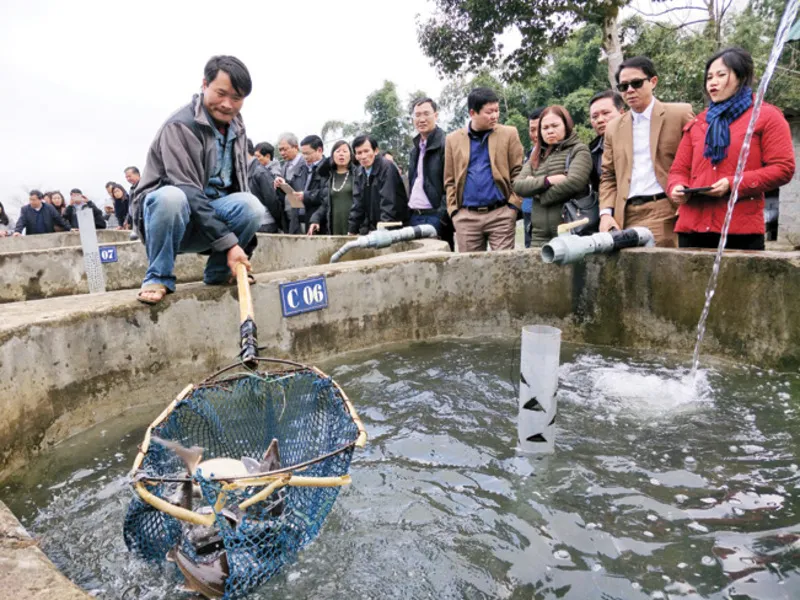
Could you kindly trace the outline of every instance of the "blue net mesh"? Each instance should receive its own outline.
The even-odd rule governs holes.
[[[348,473],[354,445],[359,432],[336,383],[311,369],[268,373],[249,372],[198,386],[151,433],[163,439],[178,442],[186,447],[203,447],[203,460],[222,457],[237,459],[244,457],[261,458],[274,438],[278,441],[282,468],[302,477],[339,477]],[[264,489],[261,485],[228,492],[224,509],[216,514],[214,527],[209,528],[188,524],[156,509],[135,496],[130,505],[124,523],[124,538],[129,549],[149,561],[164,561],[169,552],[186,576],[186,568],[215,572],[222,577],[225,598],[240,598],[272,577],[295,559],[297,552],[315,538],[338,495],[339,487],[299,487],[288,485],[242,512],[237,505]],[[176,505],[186,493],[188,484],[164,479],[187,477],[186,465],[172,450],[151,441],[139,473],[151,493]],[[194,475],[193,510],[211,512],[224,484],[199,468]]]

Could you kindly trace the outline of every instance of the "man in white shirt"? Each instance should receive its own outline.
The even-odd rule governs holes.
[[[599,193],[601,213],[600,232],[616,228],[640,226],[649,228],[653,233],[657,245],[663,247],[677,247],[677,238],[673,230],[676,219],[676,208],[665,194],[667,178],[685,127],[694,117],[691,105],[684,103],[677,104],[661,103],[653,95],[658,79],[653,63],[646,57],[634,57],[623,62],[617,72],[617,88],[631,110],[609,123],[606,128]]]

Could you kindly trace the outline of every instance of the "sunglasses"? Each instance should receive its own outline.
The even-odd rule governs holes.
[[[625,93],[630,87],[634,89],[639,89],[643,86],[644,82],[649,81],[649,79],[637,78],[639,79],[634,79],[629,82],[619,83],[616,87],[619,92]]]

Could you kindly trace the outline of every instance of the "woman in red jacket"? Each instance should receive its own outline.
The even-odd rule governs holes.
[[[753,109],[753,63],[751,55],[741,48],[727,48],[710,57],[705,70],[705,91],[710,100],[709,107],[685,127],[684,134],[669,174],[667,189],[672,200],[679,205],[676,229],[680,247],[714,248],[718,246],[739,156]],[[763,102],[756,124],[726,243],[726,249],[764,250],[764,193],[790,182],[795,170],[794,150],[789,125],[778,108]],[[711,188],[701,193],[684,193],[684,188]]]

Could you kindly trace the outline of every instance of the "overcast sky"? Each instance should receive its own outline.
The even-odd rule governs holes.
[[[0,78],[4,83],[0,99],[2,126],[0,154],[0,199],[7,207],[14,196],[27,203],[27,190],[36,185],[42,190],[80,188],[94,201],[105,200],[104,182],[112,180],[124,183],[123,168],[133,164],[142,168],[147,149],[161,123],[200,89],[204,64],[213,54],[233,54],[247,65],[255,85],[242,110],[249,136],[256,141],[272,141],[287,129],[301,136],[318,132],[328,119],[361,120],[366,96],[388,79],[397,83],[402,99],[417,88],[437,96],[443,85],[417,45],[415,15],[431,11],[425,0],[374,1],[360,0],[322,0],[245,2],[140,0],[134,2],[30,0],[18,3],[7,0],[0,11]]]

